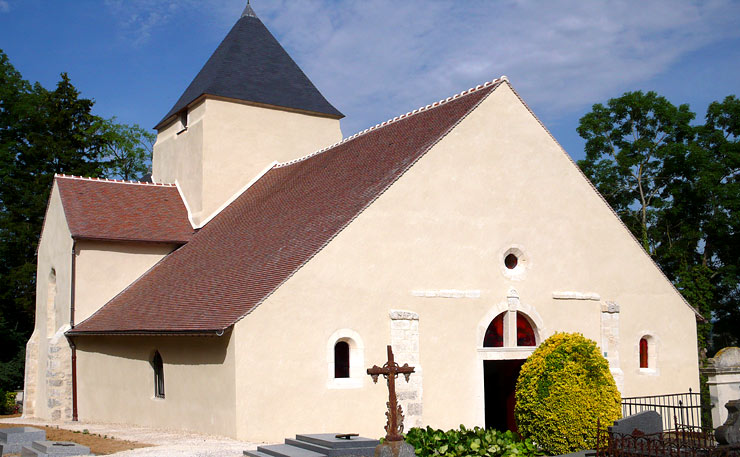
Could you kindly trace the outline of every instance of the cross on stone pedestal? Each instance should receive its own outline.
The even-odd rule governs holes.
[[[385,429],[387,433],[385,439],[389,441],[402,441],[403,423],[403,413],[401,405],[397,403],[397,399],[395,389],[395,379],[399,374],[403,374],[408,383],[411,373],[414,373],[414,367],[410,367],[406,362],[403,366],[399,366],[394,360],[394,356],[392,351],[392,347],[388,344],[387,348],[388,360],[382,368],[375,365],[371,368],[367,369],[367,374],[371,376],[374,383],[377,383],[378,378],[381,374],[386,378],[389,391],[389,400],[387,403],[388,411],[386,412],[387,422]]]

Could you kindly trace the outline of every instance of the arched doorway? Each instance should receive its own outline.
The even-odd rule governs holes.
[[[486,331],[483,342],[483,348],[500,349],[501,351],[514,352],[505,358],[494,360],[484,360],[483,365],[485,409],[485,427],[500,430],[508,430],[517,431],[516,422],[514,416],[516,382],[522,365],[537,343],[536,333],[530,320],[524,313],[512,310],[501,313],[492,320]]]

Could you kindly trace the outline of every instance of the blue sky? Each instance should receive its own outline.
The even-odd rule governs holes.
[[[253,9],[330,102],[347,116],[341,124],[345,136],[504,74],[568,152],[576,159],[583,158],[583,144],[576,132],[579,118],[593,105],[632,90],[655,90],[676,104],[688,102],[700,121],[709,103],[740,92],[740,2],[727,0],[689,1],[661,0],[646,2],[590,1],[407,1],[252,0]],[[51,88],[64,70],[84,96],[96,100],[95,113],[105,117],[117,116],[119,121],[151,127],[169,110],[239,16],[246,0],[0,0],[0,47],[25,78]]]

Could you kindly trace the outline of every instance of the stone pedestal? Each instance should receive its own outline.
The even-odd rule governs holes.
[[[728,412],[725,407],[727,403],[733,400],[740,400],[740,348],[736,347],[729,347],[721,350],[712,358],[708,360],[707,365],[700,371],[708,377],[708,383],[712,407],[712,422],[715,429],[724,424],[728,417]]]
[[[415,450],[413,446],[403,441],[386,441],[385,443],[378,445],[375,449],[374,457],[415,457]]]

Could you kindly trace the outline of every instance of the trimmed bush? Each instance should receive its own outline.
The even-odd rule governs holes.
[[[596,343],[580,334],[556,333],[541,344],[523,365],[517,382],[515,415],[519,432],[525,437],[530,438],[547,452],[554,455],[594,448],[596,443],[597,420],[603,428],[621,417],[620,396],[606,360],[601,354]]]
[[[0,414],[4,415],[17,413],[18,409],[16,403],[16,392],[6,392],[0,389]]]
[[[487,430],[478,427],[468,429],[461,425],[459,430],[450,430],[446,432],[438,429],[426,428],[411,428],[405,437],[406,442],[414,446],[416,455],[420,457],[435,457],[439,456],[450,457],[476,456],[487,457],[505,457],[514,456],[531,457],[543,455],[537,448],[531,440],[526,439],[522,440],[515,434],[509,431],[503,432],[491,429]]]

